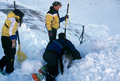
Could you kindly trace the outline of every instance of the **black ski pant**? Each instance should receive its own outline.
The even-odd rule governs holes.
[[[12,42],[10,38],[8,37],[3,36],[1,37],[2,47],[3,47],[5,56],[4,55],[0,61],[0,66],[2,70],[5,65],[6,67],[6,72],[9,73],[13,72],[14,70],[14,57],[16,52],[16,48],[13,48],[12,50]]]
[[[55,77],[58,75],[58,56],[57,52],[49,51],[45,51],[43,55],[43,59],[47,62],[49,74]]]
[[[51,41],[56,40],[57,29],[52,28],[52,34],[54,35],[50,36],[49,37],[50,42],[53,42]]]

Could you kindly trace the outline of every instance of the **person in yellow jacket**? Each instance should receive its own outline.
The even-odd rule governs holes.
[[[21,27],[22,21],[24,14],[23,12],[17,9],[13,10],[12,12],[8,13],[7,18],[5,21],[5,22],[2,29],[1,36],[2,48],[3,46],[5,57],[4,55],[0,61],[0,71],[2,71],[5,65],[6,67],[6,73],[10,73],[14,71],[14,58],[16,51],[16,45],[17,35],[17,31],[18,23]]]
[[[46,17],[45,24],[48,31],[49,38],[50,42],[51,42],[56,39],[56,36],[57,30],[60,26],[60,22],[64,21],[67,17],[68,19],[68,15],[64,15],[66,16],[60,18],[59,15],[58,10],[59,12],[59,10],[62,5],[60,2],[56,1],[54,2],[53,2],[52,6],[51,6],[49,11],[47,12]]]

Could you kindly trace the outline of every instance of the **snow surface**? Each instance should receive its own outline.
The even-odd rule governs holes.
[[[120,27],[120,0],[71,0],[70,3],[70,21],[68,21],[67,34],[67,38],[70,39],[79,51],[81,53],[82,59],[73,61],[72,65],[69,69],[65,68],[64,67],[65,71],[63,75],[59,74],[57,78],[55,79],[58,81],[120,81]],[[28,14],[27,10],[26,11],[27,15],[23,19],[26,20],[19,29],[21,45],[21,50],[27,55],[28,59],[21,63],[18,60],[16,55],[15,61],[14,68],[15,66],[15,71],[9,75],[5,75],[5,76],[0,74],[0,81],[34,81],[31,76],[33,72],[34,73],[38,72],[38,69],[44,65],[45,63],[42,57],[43,53],[48,42],[49,41],[44,22],[45,15],[54,0],[28,0],[30,1],[24,0],[15,0],[16,2],[17,5],[21,6],[20,9],[24,9],[29,9],[33,10],[42,14],[42,20],[44,21],[40,21],[35,14],[32,17],[34,21],[33,22],[29,15]],[[13,2],[14,0],[0,0],[0,30],[1,30],[3,25],[6,18],[7,12],[5,15],[1,9],[8,9],[8,8],[12,9]],[[60,15],[61,17],[65,15],[66,13],[66,9],[68,1],[69,0],[57,0],[62,3],[62,7],[60,10]],[[85,25],[85,31],[84,38],[85,42],[81,45],[79,43],[79,37],[81,33],[82,29],[82,25]],[[58,33],[63,32],[64,32],[65,22],[63,22],[62,24],[61,22],[61,27],[58,31]],[[1,44],[0,42],[0,44],[0,57],[1,59],[4,54],[3,50]],[[36,29],[29,26],[35,24],[38,28]],[[26,19],[31,19],[31,22],[27,22],[28,20]],[[18,50],[18,45],[17,48]]]

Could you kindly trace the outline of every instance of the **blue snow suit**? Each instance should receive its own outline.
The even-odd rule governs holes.
[[[81,58],[80,54],[74,46],[70,41],[64,38],[65,39],[58,39],[53,41],[52,43],[47,46],[46,51],[50,51],[53,52],[59,56],[59,54],[60,56],[63,51],[64,50],[66,50],[72,54],[74,60],[75,59],[80,59]]]
[[[74,61],[76,59],[81,59],[82,58],[80,54],[74,46],[70,41],[64,38],[61,39],[53,40],[53,42],[50,42],[46,48],[46,49],[43,55],[43,59],[47,62],[49,73],[50,74],[54,76],[57,76],[58,74],[58,58],[59,60],[64,53],[64,50],[67,50],[67,52],[71,53]]]

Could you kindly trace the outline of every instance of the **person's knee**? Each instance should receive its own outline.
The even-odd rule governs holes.
[[[46,52],[43,54],[43,58],[47,63],[47,64],[51,66],[55,66],[57,64],[58,60],[58,56],[50,52]]]

